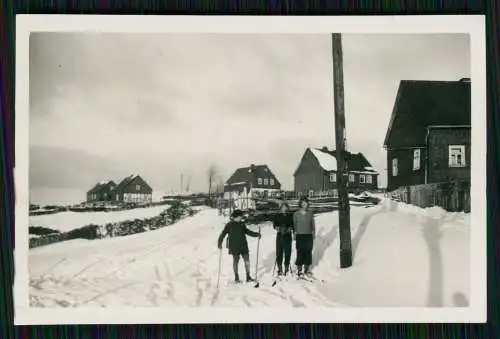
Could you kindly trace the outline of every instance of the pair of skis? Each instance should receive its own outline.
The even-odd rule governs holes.
[[[279,282],[284,280],[288,281],[287,277],[291,277],[294,280],[310,282],[312,283],[322,281],[320,282],[324,282],[323,280],[319,280],[319,279],[311,275],[302,274],[300,275],[294,274],[292,273],[288,276],[281,276],[275,277],[274,282],[273,280],[272,286],[274,286]]]
[[[274,276],[274,279],[271,285],[272,287],[276,286],[279,282],[286,281],[302,281],[311,283],[315,283],[319,282],[324,283],[324,280],[316,278],[317,277],[312,276],[308,276],[304,274],[299,276],[295,274],[291,273],[289,275],[283,276]],[[226,284],[235,286],[240,285],[249,285],[253,284],[257,289],[260,285],[260,281],[255,280],[257,281],[237,281],[239,282],[234,281],[230,281]]]

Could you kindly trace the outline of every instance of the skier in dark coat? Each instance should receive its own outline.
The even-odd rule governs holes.
[[[308,209],[309,203],[308,198],[304,197],[299,200],[299,210],[295,212],[293,216],[294,226],[294,233],[295,235],[297,256],[296,259],[297,273],[300,277],[303,273],[301,268],[304,267],[304,272],[307,276],[311,275],[310,267],[312,263],[312,256],[313,244],[316,230],[314,216]]]
[[[292,235],[294,226],[293,221],[293,216],[290,212],[289,206],[285,203],[282,203],[280,207],[280,213],[275,216],[273,222],[273,226],[276,231],[277,229],[276,242],[276,263],[278,270],[278,275],[283,275],[283,258],[284,256],[285,271],[285,275],[289,272],[292,242]]]
[[[226,224],[218,239],[218,248],[222,250],[222,244],[226,235],[228,235],[228,244],[229,254],[233,256],[233,269],[235,277],[235,282],[240,282],[238,270],[240,255],[243,258],[245,266],[246,276],[246,282],[254,281],[250,274],[249,250],[246,235],[254,237],[261,237],[260,233],[254,232],[248,229],[243,221],[243,212],[240,210],[235,210],[232,214],[230,222]]]

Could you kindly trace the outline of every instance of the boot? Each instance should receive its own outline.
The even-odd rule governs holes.
[[[282,266],[278,267],[278,274],[277,272],[278,276],[282,276],[283,274],[282,267],[280,267]]]
[[[310,269],[310,267],[311,266],[307,265],[305,267],[305,275],[310,276],[312,275],[312,273]]]
[[[240,283],[241,282],[239,278],[239,276],[236,272],[235,277],[235,283]]]
[[[302,265],[297,265],[297,276],[299,276],[299,277],[303,275],[302,270]]]
[[[256,280],[252,278],[248,272],[246,276],[246,281],[248,282],[252,282]]]
[[[289,266],[286,266],[284,274],[285,276],[288,275],[289,271]]]

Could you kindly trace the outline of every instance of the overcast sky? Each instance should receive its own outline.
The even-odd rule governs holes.
[[[191,177],[192,190],[207,190],[206,170],[212,162],[217,165],[224,181],[237,167],[252,164],[267,164],[287,189],[293,189],[293,173],[306,147],[334,146],[333,86],[331,40],[329,35],[154,34],[32,33],[30,40],[30,186],[32,200],[46,202],[50,190],[73,192],[71,199],[83,200],[88,189],[98,181],[109,179],[117,181],[131,173],[138,173],[160,194],[179,188],[180,176]],[[382,145],[400,80],[455,80],[470,76],[469,39],[467,35],[412,35],[395,34],[391,35],[343,35],[345,102],[348,148],[354,152],[363,152],[381,174],[381,184],[386,184],[385,155]]]

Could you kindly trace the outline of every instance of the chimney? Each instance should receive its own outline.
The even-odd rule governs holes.
[[[327,146],[323,146],[321,149],[321,151],[326,152],[328,152],[328,147]]]
[[[458,81],[464,83],[470,83],[471,81],[471,79],[469,78],[462,78]]]

